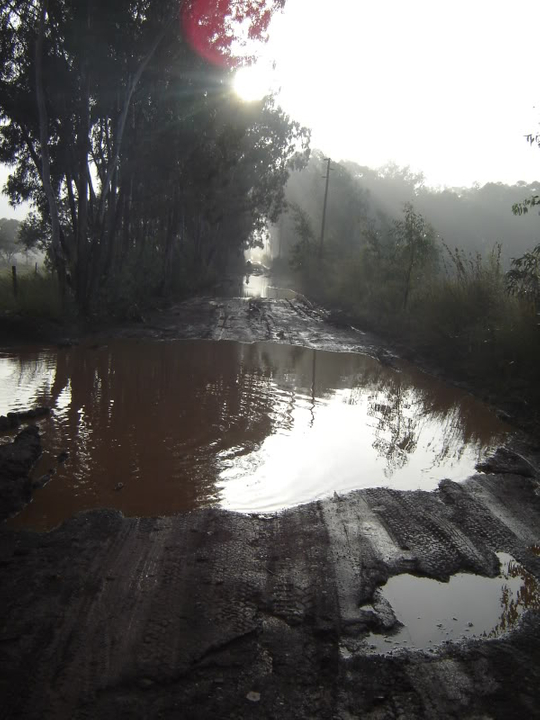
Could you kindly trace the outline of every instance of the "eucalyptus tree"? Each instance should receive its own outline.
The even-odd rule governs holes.
[[[16,166],[8,187],[12,200],[31,199],[48,217],[51,225],[52,255],[62,289],[70,278],[80,305],[86,307],[99,261],[110,238],[115,216],[120,156],[125,128],[134,92],[149,61],[167,31],[171,8],[164,3],[159,6],[120,0],[112,5],[102,0],[79,2],[72,0],[14,0],[1,11],[2,45],[7,59],[0,78],[0,109],[3,121],[0,159]],[[96,175],[99,179],[99,188],[94,187]],[[96,137],[96,127],[104,134]]]
[[[52,0],[12,0],[0,10],[0,160],[13,167],[6,189],[13,203],[30,199],[50,229],[52,261],[65,293],[70,286],[80,308],[88,314],[108,286],[115,286],[127,254],[136,259],[150,248],[160,260],[164,272],[180,244],[193,243],[210,255],[224,244],[241,245],[256,226],[279,211],[290,162],[307,148],[307,133],[268,101],[242,107],[230,94],[231,58],[235,43],[233,24],[248,22],[251,38],[264,35],[272,12],[283,0],[220,0],[220,22],[211,6],[201,0]],[[209,65],[205,42],[224,62]]]

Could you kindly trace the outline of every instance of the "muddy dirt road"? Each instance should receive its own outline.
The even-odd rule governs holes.
[[[329,312],[313,305],[299,294],[295,299],[280,300],[261,298],[194,298],[163,311],[156,311],[142,318],[141,322],[114,331],[115,336],[168,339],[183,338],[202,338],[212,340],[233,340],[243,342],[272,341],[325,350],[377,353],[381,351],[380,341],[372,335],[353,328],[347,322],[329,323]]]
[[[0,718],[327,718],[347,720],[354,718],[540,718],[540,516],[539,449],[534,440],[521,436],[510,451],[499,454],[478,473],[462,483],[443,481],[436,492],[366,489],[301,506],[277,515],[245,515],[212,509],[159,518],[126,518],[107,509],[81,513],[48,534],[0,529]],[[325,314],[302,300],[212,300],[196,299],[114,333],[160,339],[186,337],[251,341],[268,339],[323,349],[367,352],[390,364],[393,358],[369,335],[329,325]],[[387,579],[405,574],[446,581],[460,573],[494,578],[500,574],[498,552],[510,555],[523,582],[518,598],[503,594],[498,628],[464,641],[434,643],[422,650],[393,642],[400,627],[396,609],[383,596]],[[387,640],[387,653],[374,649],[373,636]],[[460,616],[444,618],[448,625],[470,619]]]

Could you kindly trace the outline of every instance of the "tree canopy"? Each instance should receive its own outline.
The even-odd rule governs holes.
[[[290,120],[270,99],[245,105],[231,93],[231,60],[235,47],[234,23],[249,27],[247,39],[263,38],[272,13],[284,3],[278,0],[220,2],[218,24],[208,2],[160,0],[13,0],[0,11],[0,160],[13,168],[5,189],[13,203],[30,200],[47,226],[52,260],[65,293],[71,292],[84,313],[93,313],[105,297],[117,303],[119,288],[125,295],[130,285],[141,293],[168,292],[183,282],[195,282],[239,252],[267,220],[277,217],[283,202],[283,190],[290,168],[301,165],[308,151],[309,132]],[[210,19],[213,32],[203,31]],[[193,25],[202,28],[195,39]]]

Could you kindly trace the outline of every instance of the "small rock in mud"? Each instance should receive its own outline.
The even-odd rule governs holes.
[[[17,428],[21,425],[23,421],[41,418],[50,413],[50,407],[38,407],[33,409],[16,412],[10,412],[5,416],[0,416],[0,432],[8,432]]]
[[[41,446],[39,432],[36,426],[30,426],[21,431],[12,443],[0,446],[0,477],[2,481],[0,485],[0,519],[5,519],[19,510],[31,500],[32,484],[29,472],[41,454]]]

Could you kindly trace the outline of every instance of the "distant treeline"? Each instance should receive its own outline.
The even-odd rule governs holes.
[[[491,183],[464,188],[433,189],[426,185],[423,175],[392,164],[378,169],[369,168],[350,162],[332,162],[326,219],[325,242],[330,245],[359,248],[370,233],[377,232],[381,237],[390,229],[393,221],[402,215],[404,204],[410,202],[434,228],[437,235],[451,248],[458,248],[466,252],[489,251],[497,244],[501,244],[503,265],[508,268],[510,259],[519,256],[540,242],[540,224],[536,212],[532,211],[526,217],[515,217],[512,212],[512,206],[540,193],[540,182],[532,183],[519,182],[514,185]],[[320,152],[313,151],[307,168],[292,175],[286,187],[286,198],[292,208],[299,206],[311,221],[316,237],[320,236],[326,167],[326,163]],[[289,212],[273,230],[273,255],[279,255],[287,256],[296,242],[294,212]]]

